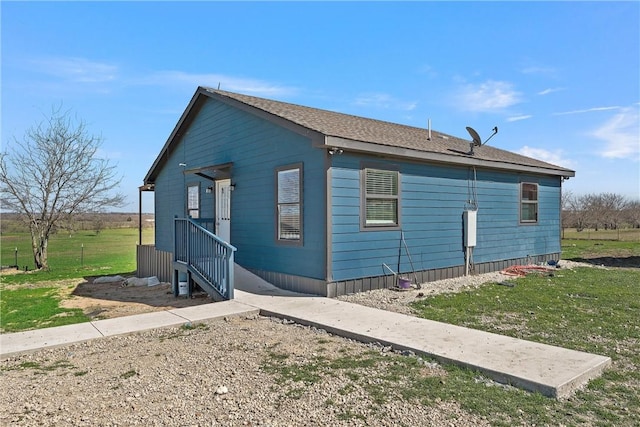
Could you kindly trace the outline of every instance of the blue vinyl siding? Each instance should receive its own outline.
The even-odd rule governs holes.
[[[200,109],[156,179],[155,201],[156,205],[156,247],[161,250],[172,251],[173,240],[172,229],[174,216],[184,216],[184,189],[181,162],[186,163],[186,170],[232,162],[231,178],[235,188],[231,195],[231,243],[238,248],[234,259],[244,267],[321,279],[326,277],[325,171],[323,150],[313,149],[310,139],[258,117],[209,98]],[[303,162],[303,237],[304,245],[295,247],[279,245],[275,239],[275,167]],[[201,181],[201,216],[213,218],[215,191],[208,194],[204,190],[214,182],[188,174],[185,179],[187,183]]]
[[[388,164],[399,169],[401,176],[401,231],[361,231],[360,226],[360,170],[363,158],[346,154],[334,159],[332,167],[332,233],[331,237],[332,279],[336,281],[388,274],[383,269],[383,262],[395,271],[406,273],[411,271],[411,265],[402,241],[402,232],[416,271],[464,265],[463,227],[462,214],[469,201],[473,198],[472,183],[473,173],[466,168],[423,164],[394,162]],[[560,252],[559,223],[560,184],[557,178],[523,175],[478,169],[476,188],[478,207],[477,247],[473,250],[475,263],[503,260]],[[539,223],[534,225],[519,224],[519,186],[522,181],[539,183]]]
[[[173,251],[173,217],[185,217],[185,185],[200,183],[200,217],[214,218],[215,191],[206,194],[206,188],[215,183],[192,174],[184,176],[180,163],[187,163],[186,170],[232,163],[231,178],[235,188],[231,196],[231,243],[238,248],[235,259],[243,267],[322,280],[341,281],[389,274],[382,264],[406,274],[412,270],[402,239],[403,235],[416,271],[464,266],[463,227],[462,213],[474,195],[473,170],[464,167],[386,160],[371,156],[346,153],[328,158],[325,149],[314,148],[311,139],[275,123],[210,98],[203,103],[167,158],[155,181],[156,247],[161,250]],[[477,243],[473,253],[475,263],[499,261],[560,252],[560,178],[477,169],[475,190],[478,204]],[[400,230],[361,229],[361,170],[363,166],[400,171]],[[280,245],[276,240],[275,168],[302,163],[303,167],[303,246]],[[520,182],[538,183],[538,223],[520,224]],[[327,268],[326,166],[331,161],[330,218],[330,264]]]

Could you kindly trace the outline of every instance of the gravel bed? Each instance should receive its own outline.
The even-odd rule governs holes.
[[[277,361],[296,367],[348,356],[355,359],[373,350],[383,355],[395,355],[390,349],[337,337],[320,330],[260,316],[240,317],[99,339],[25,354],[0,361],[0,425],[37,426],[378,426],[489,426],[488,420],[467,413],[455,402],[435,401],[427,405],[399,398],[393,387],[388,388],[388,398],[382,402],[366,390],[368,382],[384,376],[386,368],[383,364],[365,368],[357,374],[348,370],[335,370],[311,381],[283,377],[283,371],[266,369]],[[345,301],[411,314],[408,304],[417,298],[443,292],[455,292],[466,287],[477,287],[484,283],[506,280],[500,272],[424,284],[420,290],[399,291],[383,290],[341,297]],[[425,361],[419,375],[446,377],[446,372],[436,364]],[[562,262],[565,268],[576,265]],[[417,357],[411,354],[401,357]]]
[[[409,315],[415,315],[409,304],[418,299],[443,293],[452,293],[459,292],[463,289],[469,289],[476,288],[486,283],[502,281],[513,278],[498,272],[484,274],[458,278],[454,278],[425,283],[421,285],[421,289],[412,288],[405,290],[401,290],[383,289],[355,294],[346,295],[338,297],[340,300]]]
[[[393,397],[381,403],[366,391],[366,379],[384,376],[385,365],[366,368],[366,375],[361,372],[357,382],[349,370],[332,371],[317,382],[282,380],[282,376],[264,367],[286,355],[286,362],[296,366],[317,362],[320,355],[325,361],[347,356],[355,358],[371,351],[403,357],[385,348],[371,344],[367,345],[331,335],[322,330],[302,326],[276,319],[255,317],[235,317],[178,328],[168,328],[121,336],[110,337],[36,352],[1,360],[0,367],[3,387],[0,387],[0,425],[33,426],[259,426],[487,426],[488,421],[465,412],[454,402],[434,402],[429,406]],[[420,375],[447,375],[437,364],[425,361]]]

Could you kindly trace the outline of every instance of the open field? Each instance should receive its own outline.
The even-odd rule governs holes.
[[[640,268],[640,243],[627,241],[608,241],[586,240],[568,240],[566,239],[562,241],[562,258],[580,262],[586,262],[594,265],[612,267],[617,267]]]
[[[26,275],[3,276],[2,283],[22,283],[75,278],[90,276],[112,275],[133,272],[136,268],[135,262],[136,248],[139,236],[137,228],[118,228],[116,229],[105,229],[98,233],[94,231],[80,231],[70,234],[59,232],[51,237],[49,243],[49,257],[50,271],[41,271]],[[28,233],[3,233],[0,237],[0,261],[3,266],[16,265],[16,248],[17,250],[17,264],[21,270],[33,270],[34,266],[30,237]],[[154,237],[154,228],[144,228],[143,233],[143,244],[152,244]]]

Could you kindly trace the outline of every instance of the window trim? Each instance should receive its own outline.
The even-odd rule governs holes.
[[[185,206],[186,214],[187,218],[199,219],[201,215],[201,182],[192,182],[187,184],[185,189],[186,193],[186,201]],[[192,209],[190,208],[189,189],[191,188],[197,188],[197,208]],[[192,216],[191,213],[193,211],[197,211],[197,216]]]
[[[363,163],[360,170],[360,231],[380,231],[397,230],[401,229],[401,174],[398,167],[394,165],[390,165]],[[386,172],[395,172],[397,177],[397,186],[396,190],[397,194],[394,196],[384,196],[381,198],[396,200],[396,224],[367,224],[366,213],[367,202],[368,198],[380,198],[380,194],[378,197],[367,197],[366,186],[366,178],[368,170],[376,170]]]
[[[304,242],[304,194],[303,190],[304,174],[303,162],[280,166],[275,169],[274,174],[274,202],[275,207],[274,222],[274,236],[277,244],[289,246],[303,246]],[[280,229],[280,209],[281,203],[279,203],[279,172],[297,170],[299,171],[298,184],[298,191],[299,199],[297,204],[299,207],[299,222],[300,234],[298,239],[285,239],[281,238]]]
[[[537,182],[525,181],[520,182],[519,197],[519,223],[522,225],[534,225],[538,224],[539,220],[539,185]],[[536,199],[532,200],[524,199],[525,190],[524,189],[525,185],[531,185],[535,186],[535,193]],[[535,207],[535,219],[523,219],[524,207],[526,205],[531,205]]]

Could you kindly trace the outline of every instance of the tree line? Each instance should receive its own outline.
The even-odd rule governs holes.
[[[138,213],[124,213],[114,212],[112,213],[82,213],[64,218],[57,222],[52,228],[51,234],[65,233],[70,234],[80,231],[95,231],[97,234],[104,229],[125,228],[139,228],[139,220]],[[2,220],[0,223],[0,233],[20,233],[29,232],[29,227],[24,222],[24,214],[18,213],[2,213]],[[150,228],[154,227],[154,214],[148,213],[142,213],[142,228]]]
[[[562,228],[575,228],[578,232],[586,229],[601,230],[617,230],[623,228],[640,228],[640,200],[632,200],[617,193],[607,193],[576,195],[569,191],[565,191],[562,196]]]

